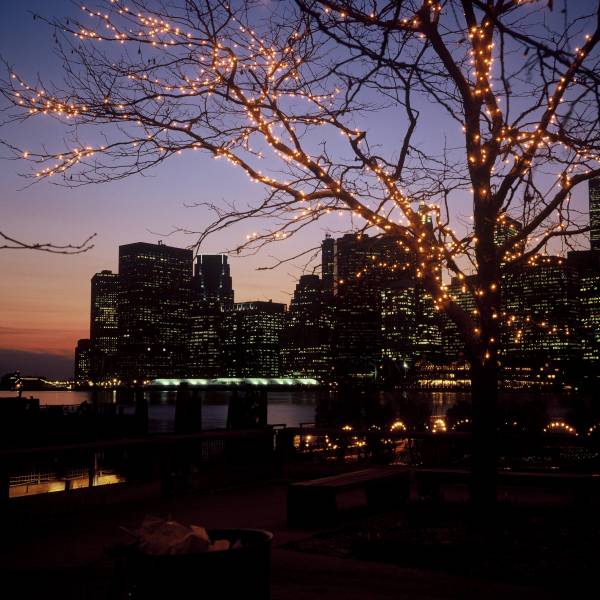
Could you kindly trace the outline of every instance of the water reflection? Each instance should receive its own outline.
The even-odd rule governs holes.
[[[352,389],[341,389],[334,392],[309,390],[268,392],[268,423],[292,427],[310,423],[322,426],[340,427],[348,423],[355,427],[388,426],[397,421],[402,422],[408,431],[435,429],[441,431],[444,423],[447,430],[465,431],[470,428],[471,405],[469,392],[443,391],[363,391]],[[542,432],[551,422],[565,422],[576,431],[586,432],[600,424],[600,403],[594,403],[591,397],[542,393],[538,394],[507,392],[501,394],[497,421],[507,430]],[[149,406],[149,427],[151,432],[171,432],[174,426],[176,390],[143,392]],[[225,428],[230,393],[223,391],[201,391],[198,396],[202,403],[202,429]],[[88,391],[41,391],[35,393],[42,405],[78,405],[85,401],[92,403],[92,393]],[[126,390],[102,390],[97,393],[97,402],[117,404],[126,412],[132,411],[134,404],[133,392]]]

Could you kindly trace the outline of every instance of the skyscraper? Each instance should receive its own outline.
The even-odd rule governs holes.
[[[91,376],[92,360],[92,345],[90,339],[85,338],[78,340],[75,352],[74,375],[76,383],[83,384],[90,380]]]
[[[590,228],[590,241],[591,249],[596,250],[600,250],[600,178],[596,178],[589,181],[589,206]]]
[[[390,235],[373,237],[363,234],[347,234],[334,241],[334,270],[332,355],[335,377],[339,380],[374,380],[382,359],[382,321],[381,292],[393,282],[414,275],[414,261],[410,253],[405,252],[397,237]]]
[[[286,376],[299,377],[315,377],[325,381],[331,377],[331,346],[330,342],[331,334],[331,327],[330,308],[324,300],[323,283],[318,275],[302,275],[297,285],[287,313],[286,313],[281,346],[282,374]]]
[[[557,256],[540,256],[534,264],[525,264],[504,274],[502,283],[503,295],[503,354],[501,359],[508,382],[520,380],[532,382],[544,386],[559,384],[571,378],[581,358],[582,341],[577,333],[578,327],[578,287],[576,274],[565,259]]]
[[[185,374],[191,294],[192,251],[168,246],[161,243],[153,244],[140,242],[119,246],[119,272],[121,285],[119,319],[119,365],[121,377],[129,380],[162,377],[176,377]]]
[[[507,242],[516,235],[523,229],[522,223],[511,217],[506,213],[502,213],[499,218],[494,231],[494,242],[497,247],[501,246]],[[525,248],[525,241],[520,241],[505,252],[504,256],[500,257],[500,261],[502,264],[510,261],[514,257],[521,255]]]
[[[468,276],[463,279],[455,276],[451,280],[448,291],[456,303],[464,310],[473,316],[477,314],[477,306],[474,295],[471,292],[471,288],[476,285],[476,279],[472,276]],[[442,314],[443,345],[446,356],[449,361],[453,361],[462,357],[464,353],[464,343],[456,325],[448,316]]]
[[[327,234],[321,245],[322,277],[322,292],[330,297],[333,293],[334,285],[334,267],[335,245],[335,240],[328,234]]]
[[[600,375],[599,371],[600,365],[600,249],[584,251],[573,251],[568,253],[568,263],[577,275],[578,316],[579,332],[583,348],[583,359],[585,364],[586,376],[597,380]]]
[[[106,355],[113,355],[117,352],[118,344],[118,311],[120,287],[118,275],[109,270],[104,270],[92,276],[91,283],[90,337],[93,346]]]
[[[234,302],[234,292],[232,286],[232,280],[227,256],[223,255],[210,255],[205,254],[197,256],[194,268],[194,274],[192,282],[192,286],[196,300],[205,306],[217,306],[223,309],[228,309],[232,307]]]
[[[223,369],[226,376],[241,377],[278,377],[280,373],[280,351],[281,335],[286,308],[285,304],[261,301],[236,303],[231,311],[226,312],[223,326],[222,347],[225,358]]]
[[[204,255],[197,256],[194,268],[194,275],[192,281],[192,291],[193,297],[191,311],[189,333],[188,360],[188,375],[195,377],[218,377],[223,375],[223,356],[221,346],[222,329],[225,311],[231,310],[234,303],[234,294],[227,256],[221,255]]]

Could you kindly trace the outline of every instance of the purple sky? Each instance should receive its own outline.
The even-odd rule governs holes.
[[[137,176],[120,182],[74,189],[55,186],[47,182],[19,191],[28,182],[17,174],[28,168],[25,163],[0,160],[0,203],[2,230],[26,241],[79,242],[96,232],[95,248],[83,255],[64,256],[28,251],[0,251],[0,350],[0,371],[22,365],[26,369],[31,362],[21,354],[12,361],[6,350],[62,355],[71,360],[76,339],[89,336],[89,284],[92,274],[103,269],[117,270],[118,245],[138,241],[156,242],[159,238],[174,246],[187,246],[194,239],[176,234],[168,238],[151,232],[167,233],[177,226],[199,229],[212,217],[201,208],[187,208],[184,204],[206,200],[244,201],[261,197],[260,189],[229,164],[195,153],[173,159],[146,177]],[[2,3],[0,10],[0,54],[21,72],[32,78],[39,72],[46,79],[59,78],[58,60],[52,55],[51,30],[31,17],[28,10],[48,14],[50,4],[43,0],[23,0],[18,3]],[[316,246],[324,234],[324,223],[302,237],[264,250],[257,256],[230,259],[237,300],[267,299],[288,302],[301,266],[286,265],[274,271],[256,271],[257,267],[271,264],[270,256],[296,255],[298,249]],[[54,148],[63,135],[63,129],[45,118],[2,131],[2,137],[30,148],[44,141]],[[245,225],[227,231],[207,243],[204,252],[219,252],[235,246],[251,230]],[[54,15],[73,13],[72,4],[67,0],[53,0],[51,5]]]
[[[47,375],[67,375],[71,373],[73,350],[77,339],[89,336],[89,281],[94,273],[103,269],[117,270],[118,245],[138,241],[156,242],[159,238],[174,246],[186,246],[194,240],[181,234],[166,238],[164,234],[179,226],[200,229],[211,217],[204,209],[184,207],[186,203],[205,201],[251,201],[261,197],[261,189],[229,164],[198,153],[189,153],[169,161],[145,177],[137,176],[115,183],[71,189],[55,186],[46,181],[20,191],[28,181],[18,176],[18,171],[28,169],[24,162],[0,161],[0,209],[2,230],[22,240],[55,243],[79,242],[96,232],[95,248],[83,255],[65,256],[29,251],[0,251],[0,372],[19,367],[23,370],[40,372],[47,363]],[[60,64],[52,52],[51,30],[39,21],[34,21],[28,11],[65,16],[81,12],[68,0],[21,0],[17,3],[3,2],[0,7],[0,55],[30,80],[38,73],[47,80],[60,78]],[[301,236],[267,248],[256,256],[230,259],[237,300],[270,299],[287,302],[304,263],[285,265],[274,271],[256,271],[257,267],[270,264],[274,255],[281,258],[318,245],[329,228],[340,231],[348,226],[347,220],[336,218],[303,231]],[[2,129],[0,136],[24,148],[33,148],[43,143],[55,149],[63,140],[64,128],[40,117],[17,127]],[[230,229],[206,243],[203,252],[220,252],[235,246],[250,232],[249,226],[241,225]],[[423,147],[440,147],[439,138],[447,124],[444,116],[428,109],[428,126],[419,139]],[[386,137],[396,134],[386,118],[375,114],[368,117],[369,129]],[[575,202],[583,208],[586,189],[575,192]],[[446,134],[462,136],[452,123]],[[468,208],[468,198],[458,199]],[[43,360],[51,354],[53,362]]]

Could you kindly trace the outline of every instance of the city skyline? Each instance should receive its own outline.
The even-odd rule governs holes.
[[[90,336],[79,340],[75,352],[75,384],[86,389],[91,384],[106,386],[134,385],[161,378],[286,377],[308,377],[325,383],[388,386],[402,383],[420,388],[464,386],[465,350],[455,325],[434,306],[433,300],[418,278],[418,255],[407,251],[393,233],[374,237],[361,233],[334,237],[327,235],[321,242],[321,274],[300,276],[289,306],[271,301],[234,302],[235,288],[227,256],[203,254],[194,257],[191,251],[164,244],[135,243],[119,246],[119,272],[103,271],[91,277]],[[599,230],[593,219],[600,201],[592,189],[590,195],[591,248],[568,253],[567,258],[545,254],[502,275],[501,379],[504,389],[557,389],[591,385],[599,351],[598,321],[600,252],[593,245]],[[469,289],[474,278],[470,275],[465,282],[454,276],[449,287],[456,302],[467,312],[476,312],[476,301]],[[495,246],[500,247],[505,237],[522,226],[520,222],[506,217],[496,225]]]
[[[89,276],[105,269],[117,272],[118,256],[115,250],[119,245],[138,241],[154,243],[161,239],[174,246],[184,247],[196,241],[193,236],[179,235],[166,236],[174,226],[198,227],[209,218],[208,212],[199,208],[186,208],[184,204],[202,200],[250,202],[261,198],[262,190],[229,165],[199,154],[185,155],[154,171],[147,177],[138,176],[124,181],[73,189],[55,186],[47,182],[24,189],[29,182],[18,176],[23,166],[8,160],[0,160],[0,209],[2,213],[2,229],[24,240],[63,243],[79,243],[89,235],[97,233],[92,251],[76,256],[53,255],[40,252],[0,251],[0,269],[3,275],[0,285],[0,366],[9,369],[18,364],[29,364],[35,372],[46,360],[50,371],[57,373],[72,361],[72,353],[77,339],[85,337],[89,319]],[[25,0],[18,4],[0,8],[0,55],[30,72],[59,79],[61,64],[52,53],[52,30],[33,18],[29,12],[44,14],[51,12],[46,1]],[[273,256],[287,257],[319,243],[328,225],[324,222],[309,235],[245,258],[232,256],[232,274],[236,278],[239,300],[272,300],[288,303],[303,263],[285,266],[275,271],[256,270],[274,263]],[[9,137],[31,147],[41,140],[64,139],[56,124],[41,122],[6,128],[2,137]],[[245,238],[249,227],[234,227],[209,241],[202,249],[202,253],[220,253],[233,247]],[[80,11],[68,0],[56,0],[52,5],[52,14],[72,16]],[[18,46],[22,49],[16,57],[13,49]],[[0,149],[0,157],[6,157],[6,149]]]
[[[46,354],[48,361],[70,356],[75,340],[83,337],[88,319],[86,304],[86,275],[106,269],[116,270],[117,259],[112,250],[115,246],[135,241],[155,242],[174,227],[201,224],[209,216],[201,209],[186,208],[183,204],[205,199],[231,201],[255,200],[263,195],[260,186],[250,184],[244,176],[225,162],[198,155],[183,156],[152,172],[152,177],[134,177],[129,180],[70,190],[45,183],[17,192],[24,182],[16,173],[15,162],[3,161],[0,165],[0,193],[5,227],[25,240],[76,243],[97,232],[94,249],[82,255],[67,257],[21,252],[0,252],[0,267],[4,273],[0,346],[0,353],[34,353],[18,360],[33,360]],[[236,277],[239,300],[270,299],[289,302],[295,281],[301,273],[301,262],[271,271],[256,271],[258,267],[270,265],[276,260],[317,245],[328,229],[338,234],[350,229],[350,221],[344,217],[325,220],[301,236],[247,258],[232,259],[232,274]],[[33,19],[27,11],[43,13],[48,4],[38,0],[27,0],[17,6],[3,7],[2,34],[0,38],[0,52],[28,73],[40,72],[48,80],[59,75],[60,64],[48,49],[52,47],[51,30]],[[33,146],[38,142],[55,139],[62,132],[54,123],[23,123],[6,131],[17,142]],[[249,232],[245,226],[234,226],[221,237],[210,240],[202,252],[217,253],[235,246]],[[451,135],[455,130],[439,112],[429,110],[429,125]],[[79,9],[62,0],[53,4],[53,12],[67,16],[75,14]],[[586,190],[581,186],[575,190],[572,205],[585,212]],[[386,113],[372,117],[373,130],[386,133]],[[172,245],[185,246],[192,240],[185,235],[175,235],[167,239]],[[469,208],[466,194],[457,204]],[[201,188],[200,198],[192,190],[198,190],[198,174]],[[429,143],[425,137],[421,143],[426,150]],[[13,50],[17,45],[21,51],[15,57]]]
[[[87,330],[83,329],[82,333],[63,354],[24,351],[19,349],[7,349],[0,347],[0,371],[7,372],[18,369],[27,374],[59,378],[71,378],[73,374],[73,347],[79,347],[79,342],[86,342],[90,332],[90,321],[93,329],[93,311],[98,309],[94,307],[94,288],[100,276],[108,277],[118,275],[119,268],[103,269],[93,274],[89,280],[89,290],[92,294],[92,303],[87,305]],[[321,244],[321,256],[317,263],[321,263],[321,270],[332,289],[339,287],[339,282],[333,276],[334,255],[333,250],[329,250],[330,242],[333,246],[336,240],[327,233]],[[193,276],[197,277],[199,265],[204,255],[210,259],[220,256],[225,257],[225,254],[198,253],[199,262],[190,262],[189,275],[191,283]],[[258,298],[250,296],[246,297],[237,287],[238,294],[236,304],[268,300],[278,302],[273,298]],[[594,240],[597,233],[593,216],[595,212],[590,205],[590,221],[595,232],[590,235],[589,249],[598,250],[594,246]],[[122,248],[132,246],[157,246],[152,242],[131,242],[120,247],[116,253],[119,257]],[[293,288],[286,294],[283,304],[288,305],[293,302],[294,292]],[[352,236],[348,234],[339,237],[339,241],[343,244],[340,248],[344,248],[346,238],[352,244]],[[592,186],[588,196],[589,201],[597,203],[597,196]],[[231,257],[223,258],[227,267],[227,273],[231,273]],[[296,279],[292,279],[292,286],[296,286],[304,275],[299,275]],[[229,282],[231,286],[231,280],[237,280],[235,267]],[[170,239],[166,246],[176,250],[185,250],[171,245]],[[59,256],[55,258],[70,259],[75,257]],[[352,270],[352,267],[343,276],[347,277]],[[158,247],[165,242],[158,240]],[[394,276],[392,272],[384,277]],[[189,257],[193,256],[190,250]],[[513,221],[513,225],[519,222]]]
[[[600,496],[600,105],[600,0],[412,0],[390,1],[340,0],[24,0],[0,3],[0,493],[7,526],[0,571],[28,597],[178,599],[196,586],[209,596],[262,599],[341,598],[584,597],[594,587]]]

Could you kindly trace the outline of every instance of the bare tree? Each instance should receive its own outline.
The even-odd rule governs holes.
[[[307,226],[335,210],[350,214],[357,228],[391,233],[417,260],[416,273],[438,308],[457,324],[471,368],[474,427],[474,492],[481,505],[494,501],[496,416],[501,324],[510,320],[501,307],[501,271],[537,258],[551,240],[567,240],[587,230],[570,204],[572,189],[599,173],[599,68],[596,47],[600,38],[599,9],[587,2],[573,18],[547,1],[491,0],[338,0],[299,0],[271,4],[249,1],[235,4],[220,0],[110,0],[95,8],[83,7],[81,21],[54,21],[56,46],[65,66],[62,83],[30,82],[12,69],[1,87],[5,99],[15,108],[9,121],[50,116],[71,126],[74,145],[51,152],[10,148],[34,165],[33,178],[57,180],[68,187],[109,181],[141,173],[184,151],[204,151],[229,162],[266,188],[260,203],[246,207],[214,205],[216,221],[198,233],[198,243],[235,222],[268,218],[272,228],[251,235],[238,249],[252,250],[301,232]],[[463,280],[476,300],[476,313],[466,313],[454,300],[443,278],[451,274]],[[429,111],[443,111],[456,132],[450,143],[427,123]],[[524,227],[497,246],[493,235],[507,215],[519,220]],[[469,226],[462,232],[456,198],[473,193]],[[102,128],[106,142],[92,147],[80,141],[87,127]],[[383,137],[369,117],[376,113],[390,124]],[[425,132],[430,139],[427,146],[416,142]]]
[[[96,235],[95,233],[79,244],[63,244],[32,242],[26,242],[19,240],[0,231],[0,250],[34,250],[57,254],[80,254],[91,250],[94,246],[91,242]]]

